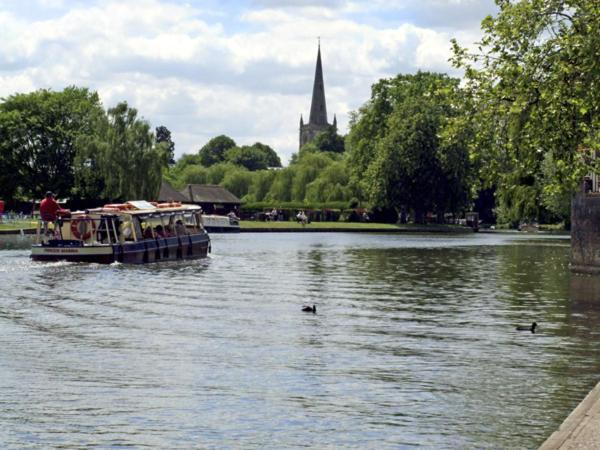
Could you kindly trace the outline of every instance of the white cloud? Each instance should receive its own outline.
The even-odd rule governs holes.
[[[257,0],[249,10],[202,10],[193,5],[159,0],[123,1],[97,0],[91,6],[55,0],[38,0],[35,17],[27,14],[27,4],[18,9],[0,8],[0,97],[47,87],[59,90],[69,85],[86,86],[98,91],[106,108],[124,99],[155,126],[166,125],[172,132],[178,154],[194,152],[215,134],[228,134],[242,145],[261,141],[274,147],[285,162],[297,148],[299,115],[309,113],[316,52],[316,37],[321,36],[329,121],[336,112],[341,132],[346,132],[349,110],[354,110],[368,99],[371,85],[381,78],[418,70],[452,71],[448,63],[450,37],[458,37],[462,43],[470,43],[480,35],[474,19],[481,20],[491,0],[480,2],[473,0],[413,0],[391,3],[382,0],[367,2],[334,0],[323,2]],[[448,19],[440,25],[438,15]]]

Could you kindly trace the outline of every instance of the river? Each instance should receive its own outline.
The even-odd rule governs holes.
[[[595,384],[600,370],[600,284],[597,279],[574,276],[568,270],[569,241],[566,237],[515,234],[409,235],[334,233],[245,233],[212,236],[212,255],[205,260],[137,266],[30,262],[26,239],[0,237],[0,438],[3,448],[256,448],[377,449],[422,446],[436,448],[537,448]],[[517,332],[515,326],[539,323],[539,333]],[[304,303],[317,304],[317,314],[300,312]]]

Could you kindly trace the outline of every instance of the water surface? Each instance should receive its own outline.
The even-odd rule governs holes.
[[[444,448],[537,448],[597,381],[600,364],[600,281],[568,274],[569,240],[561,237],[491,234],[441,236],[334,233],[213,235],[213,255],[204,261],[137,266],[30,262],[26,240],[0,238],[0,442],[7,448],[141,448],[399,448],[417,446]],[[516,332],[516,324],[539,323],[539,333]],[[301,313],[302,303],[317,304],[318,315]]]

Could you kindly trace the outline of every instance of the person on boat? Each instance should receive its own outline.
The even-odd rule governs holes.
[[[157,225],[155,228],[155,233],[157,237],[162,238],[166,237],[166,235],[165,233],[162,225]]]
[[[58,213],[64,211],[55,199],[53,192],[47,190],[45,197],[40,204],[40,216],[43,222],[44,230],[44,234],[47,234],[48,230],[48,223],[57,221]]]
[[[154,238],[151,226],[147,226],[144,231],[143,235],[144,239],[150,239]]]
[[[175,224],[175,230],[177,235],[180,236],[186,235],[188,234],[186,230],[186,228],[182,221],[183,220],[177,220]]]

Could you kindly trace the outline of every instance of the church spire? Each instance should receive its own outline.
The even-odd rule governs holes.
[[[320,39],[319,41],[317,58],[311,106],[309,121],[309,124],[318,125],[327,125],[327,117],[325,96],[320,48]]]

